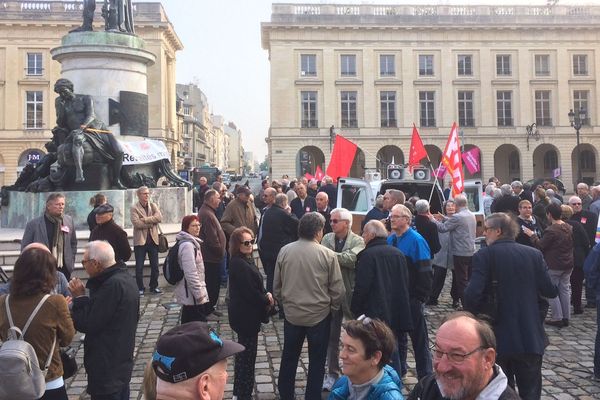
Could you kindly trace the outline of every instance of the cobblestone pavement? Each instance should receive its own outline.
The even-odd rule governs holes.
[[[600,399],[600,383],[592,381],[594,343],[596,328],[596,310],[586,309],[584,315],[573,315],[569,327],[561,328],[548,327],[547,332],[551,341],[544,357],[543,372],[543,388],[542,399]],[[142,386],[144,368],[151,356],[158,337],[178,323],[179,307],[173,303],[172,286],[163,284],[164,293],[160,296],[147,295],[142,298],[141,307],[141,315],[136,336],[135,363],[131,385],[131,399],[143,399]],[[271,323],[263,325],[259,338],[256,371],[255,399],[277,399],[276,383],[283,343],[283,322],[276,317]],[[80,368],[78,374],[66,382],[69,396],[73,400],[81,398],[86,386],[86,377],[83,365],[83,347],[78,334],[72,345],[78,349],[77,357]],[[431,342],[442,317],[451,310],[448,292],[445,290],[440,299],[440,305],[430,308],[426,311]],[[303,398],[308,360],[305,344],[297,374],[296,392],[299,399]],[[221,305],[220,309],[224,314],[220,321],[210,323],[224,338],[233,339],[235,335],[228,325],[225,306]],[[412,367],[404,380],[404,394],[416,383],[414,360],[409,353],[409,365]],[[232,399],[233,381],[233,359],[228,364],[229,377],[224,399]],[[221,304],[223,303],[225,290],[221,289]],[[327,392],[322,397],[327,399]],[[447,281],[446,288],[450,286]]]

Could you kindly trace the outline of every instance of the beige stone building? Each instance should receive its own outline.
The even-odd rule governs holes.
[[[82,3],[78,1],[31,1],[9,0],[0,3],[0,185],[14,183],[19,170],[29,161],[37,159],[45,153],[44,145],[51,136],[51,130],[55,124],[55,117],[53,84],[60,76],[60,64],[52,59],[50,50],[60,45],[61,38],[70,30],[82,24]],[[182,164],[178,157],[180,139],[176,111],[175,73],[176,63],[176,52],[184,48],[161,4],[137,2],[133,5],[136,34],[145,40],[146,48],[156,56],[156,62],[148,70],[149,138],[164,140],[171,154],[174,167]],[[95,30],[102,30],[104,22],[100,15],[101,1],[95,13]]]
[[[230,122],[224,126],[224,132],[228,139],[229,146],[228,155],[229,162],[228,163],[228,170],[233,171],[237,174],[242,174],[243,170],[244,162],[244,150],[242,146],[242,133],[233,122]]]
[[[453,122],[459,124],[465,151],[477,146],[481,152],[481,171],[473,175],[466,173],[466,178],[498,176],[503,182],[552,176],[558,172],[569,192],[579,173],[585,181],[592,182],[597,179],[598,149],[600,145],[598,71],[600,67],[600,6],[401,6],[302,4],[273,4],[271,21],[262,23],[262,47],[267,50],[271,66],[271,125],[268,140],[271,176],[311,174],[317,165],[328,166],[331,148],[330,128],[357,144],[358,148],[351,174],[362,177],[365,168],[384,168],[390,161],[407,162],[413,122],[417,126],[433,165],[437,166]],[[568,115],[571,108],[577,111],[583,107],[587,114],[580,132],[580,147]]]

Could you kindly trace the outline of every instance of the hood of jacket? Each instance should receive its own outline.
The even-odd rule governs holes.
[[[185,231],[180,231],[176,236],[176,240],[179,241],[185,241],[193,243],[196,248],[199,249],[202,242],[203,241],[199,238],[194,236]]]

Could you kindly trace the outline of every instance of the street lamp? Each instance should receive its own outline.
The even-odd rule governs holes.
[[[581,170],[581,166],[580,135],[580,129],[586,121],[587,115],[586,111],[582,106],[576,114],[571,108],[568,114],[570,124],[576,131],[577,155],[577,180],[576,184],[582,181],[582,177]]]
[[[335,143],[336,134],[334,125],[333,125],[329,128],[330,138],[330,142],[329,140],[330,148],[330,153],[332,152],[332,148],[334,141]]]

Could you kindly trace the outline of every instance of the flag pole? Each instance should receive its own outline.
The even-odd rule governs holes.
[[[431,203],[431,201],[436,185],[439,185],[437,174],[433,169],[431,162],[429,159],[429,155],[427,158],[428,158],[430,166],[431,167],[435,177],[434,185],[432,185],[432,189],[430,194],[429,197],[429,203]],[[442,164],[442,163],[441,159],[440,162],[438,166],[438,171]],[[443,187],[442,189],[442,196],[443,194]]]

